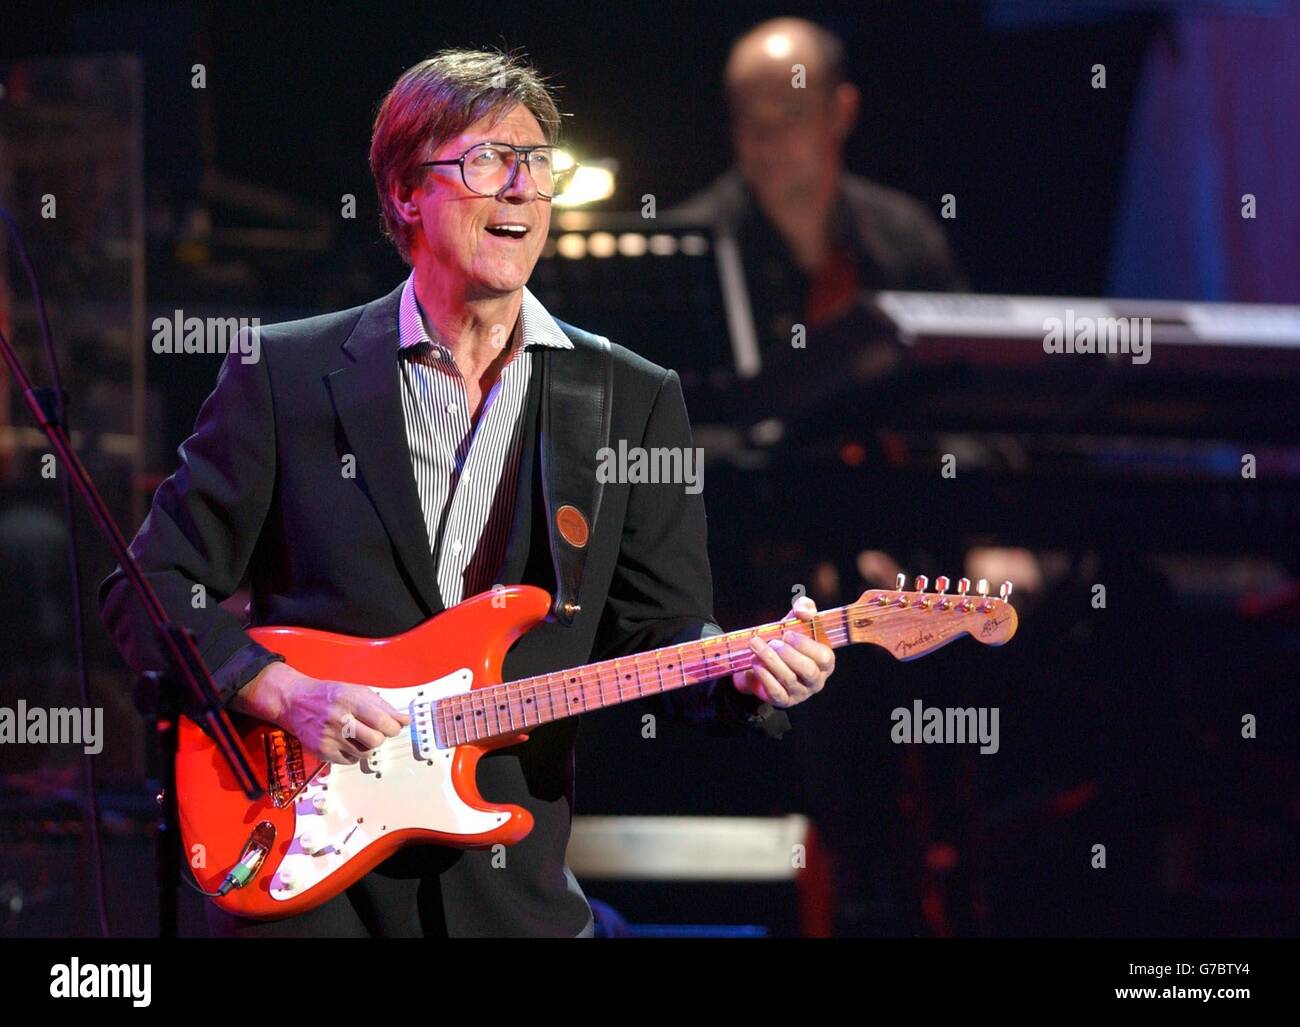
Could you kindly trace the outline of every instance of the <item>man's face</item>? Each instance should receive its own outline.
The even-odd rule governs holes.
[[[529,168],[520,167],[513,183],[497,196],[480,196],[466,188],[458,165],[425,168],[426,176],[409,196],[417,211],[411,255],[418,270],[427,270],[464,285],[467,298],[484,298],[509,294],[524,287],[541,253],[548,233],[551,210],[550,200],[540,199]],[[522,146],[545,145],[547,141],[535,116],[520,104],[496,122],[484,118],[438,148],[430,160],[458,159],[469,147],[481,142],[504,142]],[[509,224],[525,227],[523,235],[508,234],[497,226]]]
[[[773,204],[797,203],[814,189],[834,165],[844,137],[842,119],[838,117],[833,94],[811,83],[807,88],[794,89],[788,79],[765,78],[734,84],[729,91],[733,145],[741,173],[760,200]]]

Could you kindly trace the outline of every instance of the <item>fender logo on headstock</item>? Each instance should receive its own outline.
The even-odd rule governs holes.
[[[929,632],[922,632],[916,636],[916,638],[910,641],[904,640],[899,641],[895,647],[895,651],[900,651],[903,655],[907,655],[914,648],[925,645],[932,641],[935,636]]]

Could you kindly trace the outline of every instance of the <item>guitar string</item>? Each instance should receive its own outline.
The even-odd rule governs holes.
[[[749,648],[733,649],[730,643],[784,631],[787,625],[806,625],[805,621],[791,620],[762,626],[739,633],[690,642],[572,669],[554,672],[448,696],[425,705],[434,708],[436,721],[445,737],[455,732],[455,714],[474,717],[463,723],[486,726],[490,721],[477,719],[492,711],[500,725],[503,713],[512,721],[515,708],[527,703],[540,713],[544,699],[551,711],[536,724],[525,724],[523,728],[510,727],[478,737],[474,741],[508,734],[608,706],[664,694],[730,674],[740,673],[754,665],[755,654]],[[846,632],[842,626],[830,629],[818,625],[821,634],[837,647],[847,643]],[[555,715],[556,699],[564,699],[563,709],[569,710],[575,687],[582,700],[581,708],[574,708],[562,715]],[[674,663],[664,665],[662,656],[687,647],[699,647],[699,651],[683,659],[682,652]],[[671,678],[700,676],[696,682],[680,681],[665,687],[664,672]],[[728,643],[722,652],[716,651],[724,640]],[[635,684],[623,684],[625,679],[634,679]]]
[[[793,618],[750,629],[611,660],[576,669],[577,680],[567,682],[544,679],[574,674],[576,670],[558,671],[462,693],[431,701],[439,734],[449,741],[455,734],[473,734],[477,736],[455,744],[467,744],[512,733],[564,718],[553,715],[556,696],[571,698],[570,691],[575,685],[585,700],[581,709],[575,709],[565,717],[589,711],[592,707],[586,697],[591,685],[596,685],[599,691],[597,708],[690,686],[682,684],[649,692],[639,692],[642,671],[652,672],[662,680],[664,668],[659,655],[690,646],[716,646],[727,641],[727,669],[703,678],[697,684],[728,673],[735,673],[752,665],[752,650],[731,651],[730,643],[789,628],[808,634],[804,629],[810,622]],[[536,724],[526,724],[519,728],[511,727],[488,735],[456,730],[455,715],[474,715],[474,719],[464,720],[464,724],[488,724],[477,719],[487,712],[487,703],[494,705],[499,724],[502,713],[513,719],[513,706],[527,699],[526,689],[532,689],[534,702],[545,697],[553,713]],[[869,609],[879,617],[915,608],[914,604],[901,606],[894,602],[882,605],[873,599],[821,612],[814,617],[812,637],[816,637],[818,629],[830,640],[834,633],[833,647],[847,645],[847,615],[849,611]],[[608,680],[607,668],[616,671],[616,677],[629,677],[626,666],[619,668],[612,666],[620,661],[632,663],[637,682],[638,695],[624,697],[622,684],[613,681],[618,697],[613,704],[606,702],[608,689],[602,679]],[[964,598],[947,608],[964,615],[978,609],[971,599]],[[714,655],[703,651],[703,669],[709,672]],[[750,664],[739,668],[732,667],[734,660],[741,657],[750,659]],[[694,673],[697,665],[679,661],[680,673],[685,674],[689,665]],[[504,698],[507,709],[502,712],[498,697]],[[834,627],[826,627],[823,621],[836,621]]]
[[[544,696],[552,705],[552,713],[535,723],[525,723],[488,734],[479,734],[477,726],[473,732],[476,737],[436,751],[444,752],[455,747],[525,732],[534,728],[599,708],[651,697],[709,681],[727,674],[740,673],[754,665],[756,653],[748,649],[735,650],[727,648],[725,669],[718,666],[723,654],[704,653],[701,657],[678,661],[679,673],[688,676],[700,675],[699,680],[693,683],[646,691],[639,690],[636,695],[625,695],[625,687],[617,682],[602,681],[597,669],[616,661],[590,665],[579,673],[579,688],[587,699],[587,704],[581,709],[559,716],[554,715],[554,698],[562,693],[568,699],[574,686],[570,683],[539,683],[543,678],[570,674],[572,671],[561,671],[477,690],[481,692],[505,688],[516,688],[518,693],[511,701],[517,703],[526,698],[525,689],[532,688],[534,709],[541,710],[540,697]],[[393,755],[399,757],[407,756],[416,761],[425,760],[401,735],[388,740],[379,747],[381,752],[390,747],[394,750]],[[820,631],[834,647],[841,647],[849,642],[847,630],[841,626]],[[471,691],[420,704],[423,709],[427,710],[451,699],[472,700],[478,698]],[[654,656],[657,670],[665,669],[658,665],[658,654],[667,653],[676,647],[666,648],[619,659],[620,661],[639,660]],[[789,621],[754,629],[750,637],[788,623],[803,625],[805,621]],[[589,694],[591,685],[596,685],[599,692],[598,705],[593,708]],[[710,645],[726,637],[743,641],[744,637],[733,636],[717,636],[704,641]],[[435,716],[446,727],[451,714],[442,713]],[[501,717],[500,704],[494,703],[499,723]],[[679,644],[683,646],[700,645],[699,641]],[[468,720],[467,724],[476,725],[481,722]],[[639,665],[638,672],[647,668]],[[639,672],[638,681],[642,680]]]
[[[893,603],[881,606],[871,600],[817,613],[813,622],[793,618],[761,626],[575,668],[502,683],[420,703],[417,708],[432,712],[437,735],[472,734],[476,737],[452,743],[438,752],[516,734],[592,710],[590,685],[597,685],[596,709],[663,694],[749,669],[755,664],[755,653],[747,648],[733,650],[729,643],[793,629],[814,639],[819,631],[835,649],[848,644],[847,611],[867,607],[879,616],[908,609]],[[477,728],[489,722],[475,719],[463,722],[473,730],[457,732],[451,721],[456,712],[475,714],[474,703],[481,705],[488,701],[491,692],[499,723],[503,712],[513,721],[513,705],[531,697],[534,710],[540,710],[540,699],[546,698],[552,714],[534,723],[527,722],[488,734],[480,734]],[[662,685],[664,667],[660,656],[685,647],[699,647],[701,653],[687,660],[678,660],[676,673],[685,676],[704,675],[698,681],[642,692],[642,672],[652,668]],[[407,731],[368,751],[381,753],[384,761],[394,757],[426,761],[411,742]],[[558,717],[554,713],[557,695],[569,699],[574,682],[549,681],[545,679],[575,674],[584,707]],[[626,695],[617,678],[625,676],[630,661],[638,683],[636,695]],[[723,653],[709,653],[706,648],[726,642],[726,669],[718,669]],[[966,614],[978,608],[968,602],[952,604],[953,611]],[[355,764],[329,764],[341,767],[358,766],[368,760],[364,756]],[[830,628],[820,622],[833,619],[839,623]],[[507,709],[502,711],[496,698],[504,698]],[[617,670],[614,682],[609,682],[609,670]],[[614,685],[614,695],[610,695],[609,684]],[[813,627],[811,633],[802,628]]]
[[[753,650],[731,648],[733,642],[791,629],[812,628],[812,638],[819,632],[836,648],[849,643],[845,612],[865,604],[856,604],[821,612],[812,623],[795,618],[729,634],[593,664],[573,670],[558,671],[432,700],[417,707],[423,712],[433,711],[435,731],[450,748],[523,732],[542,725],[592,710],[664,693],[749,669],[755,664]],[[571,702],[575,685],[583,701],[582,708],[560,715],[554,713],[557,697]],[[662,656],[688,647],[700,647],[701,653],[665,666]],[[663,687],[665,669],[672,676],[699,676],[699,681]],[[538,714],[545,699],[551,713],[530,722],[528,704]],[[483,734],[492,720],[478,718],[494,715],[498,725],[507,720],[509,726]],[[661,685],[646,691],[645,680],[653,675]],[[905,607],[878,607],[877,613],[895,613]],[[726,642],[725,652],[709,652],[707,647]],[[955,611],[968,614],[972,608],[954,604]],[[637,684],[629,686],[619,681],[634,676]],[[636,688],[636,695],[624,694],[627,688]],[[822,621],[835,621],[834,627],[827,627]],[[598,695],[590,694],[594,684]],[[570,680],[554,680],[568,675]],[[457,713],[465,720],[455,721]],[[725,670],[719,662],[725,658]]]
[[[812,623],[794,617],[738,631],[599,662],[582,667],[549,672],[433,700],[429,705],[450,704],[437,716],[440,722],[448,721],[453,706],[467,707],[474,713],[473,704],[489,702],[488,692],[505,698],[507,704],[524,699],[529,689],[533,698],[546,698],[554,711],[555,697],[568,694],[575,685],[585,698],[592,684],[598,685],[602,707],[608,697],[606,683],[613,683],[618,696],[617,702],[628,701],[691,686],[685,682],[662,688],[664,670],[674,673],[674,665],[662,665],[662,656],[696,646],[700,653],[683,660],[680,653],[676,665],[681,675],[711,670],[710,662],[721,659],[722,654],[708,653],[707,648],[725,645],[728,668],[695,684],[746,668],[732,668],[735,658],[742,657],[753,658],[749,649],[731,650],[732,643],[792,630],[814,638],[820,633],[829,639],[832,633],[847,633],[844,624],[846,612],[859,604],[819,612]],[[651,672],[662,682],[659,689],[639,694],[623,699],[624,686],[609,678],[628,677],[629,662],[639,684],[643,672]],[[587,711],[592,707],[585,705],[567,716]],[[842,646],[848,641],[837,637],[833,644]],[[553,679],[577,676],[568,682]],[[832,628],[825,624],[832,620],[836,622]],[[565,719],[554,715],[547,720]],[[812,631],[800,630],[812,626]]]
[[[696,684],[701,684],[720,676],[742,672],[753,665],[755,654],[750,649],[729,651],[727,661],[728,669],[718,670],[717,660],[707,657],[701,660],[679,661],[683,673],[688,676],[713,672],[712,677],[702,677]],[[381,763],[397,759],[409,759],[416,762],[425,762],[428,758],[420,754],[412,743],[408,732],[387,739],[375,749],[368,751],[381,753]],[[589,711],[593,707],[589,706],[562,716],[548,716],[538,723],[524,725],[477,737],[473,741],[459,742],[450,747],[435,750],[439,752],[450,751],[456,747],[519,733]],[[677,685],[657,691],[648,691],[635,695],[624,696],[622,686],[615,685],[620,697],[617,702],[629,702],[670,692],[692,685]],[[823,632],[835,648],[847,643],[847,632],[842,627]],[[455,696],[449,696],[442,700],[432,700],[418,705],[426,709],[434,708],[446,699],[471,698],[473,693],[460,693]],[[550,699],[560,693],[568,695],[571,685],[549,685],[546,690]],[[488,686],[480,691],[509,686],[529,687],[525,683],[534,679],[522,679],[521,682],[510,682],[495,686]],[[600,687],[600,700],[612,698],[612,693],[608,687]],[[335,766],[356,766],[369,761],[366,756],[354,764],[331,764]],[[657,652],[666,652],[674,647],[636,655],[640,657],[650,656]],[[583,686],[600,685],[599,679],[585,681]],[[540,693],[542,685],[530,686]],[[567,674],[571,671],[561,671],[554,674]],[[597,708],[618,703],[603,704]],[[540,709],[540,703],[535,703],[536,708]],[[599,667],[601,663],[588,666]],[[585,692],[590,688],[581,686]],[[697,645],[693,642],[682,645]]]

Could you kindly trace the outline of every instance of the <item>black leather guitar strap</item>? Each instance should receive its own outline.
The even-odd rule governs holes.
[[[556,320],[574,346],[574,350],[552,349],[543,350],[541,435],[542,477],[551,553],[557,584],[553,614],[561,624],[570,625],[580,610],[579,595],[587,552],[600,510],[603,486],[596,473],[600,450],[609,445],[613,383],[612,354],[608,340]]]

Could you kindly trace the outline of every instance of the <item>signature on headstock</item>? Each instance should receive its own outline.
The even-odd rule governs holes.
[[[1003,616],[990,618],[985,620],[981,628],[981,635],[986,637],[992,634],[1002,625],[1006,623],[1011,618]]]

